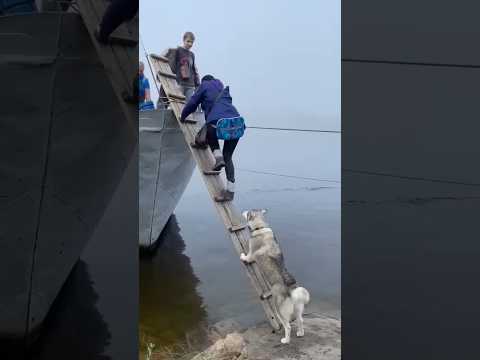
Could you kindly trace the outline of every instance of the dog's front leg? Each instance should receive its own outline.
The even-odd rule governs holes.
[[[253,257],[250,253],[246,255],[243,253],[241,253],[240,256],[240,260],[244,262],[249,263],[253,262]]]
[[[273,295],[271,291],[269,291],[260,295],[260,299],[263,300],[269,299]]]
[[[240,260],[247,263],[250,263],[254,261],[253,254],[253,246],[251,240],[249,242],[249,247],[248,254],[246,255],[243,253],[240,254]]]

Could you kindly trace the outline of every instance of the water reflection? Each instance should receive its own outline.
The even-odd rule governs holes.
[[[102,315],[98,310],[96,306],[99,297],[94,288],[86,263],[81,260],[75,266],[54,303],[46,319],[41,336],[31,350],[30,358],[37,360],[66,359],[73,360],[101,360],[112,359],[102,354],[110,343],[111,335],[109,329]]]
[[[160,236],[159,245],[153,253],[142,253],[140,261],[140,311],[139,326],[141,347],[143,351],[147,343],[165,346],[172,345],[183,339],[189,344],[189,334],[198,333],[206,319],[207,314],[202,299],[197,290],[199,280],[193,272],[190,258],[184,254],[186,244],[180,234],[180,229],[176,219],[173,214]]]

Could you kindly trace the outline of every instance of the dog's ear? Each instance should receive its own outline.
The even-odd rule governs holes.
[[[267,209],[262,209],[261,212],[263,214],[267,213]]]
[[[242,214],[243,217],[247,220],[248,220],[248,209],[247,211],[243,211]]]

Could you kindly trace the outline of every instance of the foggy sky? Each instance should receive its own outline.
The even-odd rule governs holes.
[[[198,1],[190,0],[174,1],[140,0],[140,34],[148,52],[161,53],[165,48],[180,45],[184,31],[193,31],[197,38],[193,48],[201,76],[209,73],[219,78],[230,87],[234,103],[250,125],[298,127],[336,130],[340,130],[340,1],[249,0],[238,2],[211,0]],[[154,88],[153,80],[146,63],[146,74]],[[145,58],[141,48],[141,60]]]

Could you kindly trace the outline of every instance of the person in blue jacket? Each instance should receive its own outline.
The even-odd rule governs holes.
[[[151,101],[150,92],[150,87],[148,79],[145,77],[144,72],[144,64],[141,60],[139,63],[138,81],[138,99],[139,103]]]
[[[150,87],[148,79],[144,76],[144,66],[143,62],[139,62],[138,83],[138,105],[140,111],[149,111],[154,110],[154,106],[150,96]]]
[[[217,171],[225,167],[227,182],[227,188],[214,198],[219,202],[234,200],[234,195],[235,177],[232,157],[239,139],[229,140],[224,141],[223,151],[221,153],[215,126],[218,120],[222,118],[227,118],[240,117],[239,113],[232,103],[232,98],[229,92],[229,87],[225,87],[220,80],[216,79],[211,75],[206,75],[201,80],[200,85],[185,106],[182,112],[180,121],[183,121],[200,106],[205,115],[205,120],[207,124],[207,141],[212,151],[216,161],[213,170]]]

